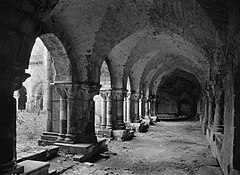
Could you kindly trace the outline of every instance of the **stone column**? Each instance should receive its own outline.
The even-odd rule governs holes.
[[[219,87],[215,91],[215,101],[216,107],[215,107],[214,124],[214,131],[221,132],[223,132],[223,124],[224,108],[224,93],[223,89]]]
[[[113,118],[115,122],[114,123],[114,129],[118,129],[120,130],[125,129],[125,125],[123,119],[123,108],[124,96],[126,92],[125,90],[121,89],[113,89],[112,92],[112,96],[113,110],[114,111],[113,114]]]
[[[209,97],[209,106],[208,110],[209,108],[209,112],[208,115],[209,113],[208,120],[208,126],[211,127],[212,127],[214,119],[214,98],[211,94]]]
[[[60,117],[59,121],[60,121],[59,133],[59,137],[58,137],[57,141],[61,142],[64,141],[67,133],[67,96],[64,88],[62,88],[56,87],[56,90],[60,96]]]
[[[127,102],[126,109],[126,121],[127,123],[131,123],[130,112],[130,108],[131,106],[130,101],[130,97],[131,93],[127,93],[127,97],[126,98]]]
[[[102,109],[101,108],[102,113],[100,114],[102,114],[100,127],[101,129],[105,129],[106,127],[107,113],[107,94],[103,91],[100,92],[102,99],[102,107],[101,105]]]
[[[205,96],[204,105],[205,111],[204,109],[205,112],[202,125],[203,134],[206,135],[206,130],[208,125],[209,111],[209,101],[207,96]]]
[[[203,122],[205,110],[204,108],[205,108],[204,104],[204,100],[202,97],[199,101],[200,106],[199,115],[199,120],[200,124],[203,124]]]
[[[139,92],[132,92],[130,97],[131,109],[131,118],[132,122],[137,123],[141,122],[140,121],[139,114],[139,99],[140,95]]]
[[[77,105],[74,107],[77,111],[77,117],[78,115],[77,121],[77,125],[79,133],[83,138],[82,138],[81,142],[88,143],[95,143],[97,142],[97,138],[95,134],[95,108],[94,99],[93,101],[94,96],[99,94],[100,92],[101,85],[99,84],[89,84],[84,83],[76,85],[78,90],[77,91],[77,96],[79,105]]]
[[[108,129],[112,129],[112,104],[111,95],[111,91],[110,91],[106,93],[106,100],[107,104],[105,105],[107,105],[106,109],[107,107],[106,116],[107,114],[106,119],[106,128]]]
[[[143,109],[143,97],[140,93],[139,98],[139,118],[142,118],[143,113],[145,113]]]
[[[47,54],[47,60],[46,64],[47,74],[47,86],[46,90],[47,96],[47,122],[46,131],[48,132],[52,132],[52,104],[52,92],[51,83],[53,82],[52,79],[52,73],[51,64],[52,66],[51,58],[50,54]]]
[[[14,70],[14,68],[8,67],[5,65],[0,65],[1,74],[0,75],[0,81],[1,79],[0,88],[0,138],[1,142],[0,147],[0,174],[13,170],[16,168],[16,101],[14,97],[13,96],[14,90],[20,89],[22,83],[28,76],[29,78],[29,74],[25,74],[24,71],[18,70]]]
[[[143,119],[145,118],[145,97],[143,93],[142,95],[141,93],[140,98],[139,100],[141,105],[139,105],[141,113],[141,115],[139,112],[139,116]]]
[[[20,96],[19,91],[15,91],[14,93],[14,97],[16,100],[16,109],[18,112],[19,108],[18,110],[19,102],[19,98]]]
[[[125,124],[126,122],[126,117],[127,103],[127,98],[128,97],[124,96],[123,107],[123,120]]]
[[[0,174],[8,173],[9,174],[16,174],[10,171],[16,169],[16,102],[13,96],[13,91],[21,88],[22,84],[29,75],[24,72],[24,71],[28,66],[32,48],[41,28],[41,20],[46,17],[54,6],[57,1],[48,1],[44,0],[40,2],[27,0],[23,1],[11,0],[13,1],[1,1],[0,6],[0,44],[0,119]]]
[[[149,118],[149,96],[145,96],[144,100],[145,104],[144,108],[145,106],[145,113],[144,118]]]
[[[150,106],[151,116],[154,116],[155,118],[156,114],[156,97],[157,96],[153,95],[151,97],[151,105]]]

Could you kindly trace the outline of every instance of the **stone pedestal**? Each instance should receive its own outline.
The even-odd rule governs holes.
[[[3,175],[11,175],[20,174],[24,173],[24,166],[18,164],[15,169],[2,174]]]
[[[36,161],[30,160],[25,160],[27,161],[22,161],[24,162],[19,163],[19,165],[24,166],[24,175],[47,175],[49,174],[49,170],[50,164],[47,162]]]

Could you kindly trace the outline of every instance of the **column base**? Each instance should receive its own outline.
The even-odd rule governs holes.
[[[59,135],[56,141],[59,142],[65,141],[65,136],[66,138],[65,134],[59,134]]]
[[[116,129],[120,130],[124,130],[126,127],[124,123],[118,123],[116,127]]]
[[[64,143],[68,143],[73,144],[78,142],[77,137],[77,135],[70,134],[66,134],[65,137]]]
[[[108,138],[112,137],[112,129],[104,128],[102,128],[97,131],[97,136],[100,137],[104,137]]]
[[[41,139],[38,140],[38,145],[41,146],[52,145],[56,142],[57,142],[59,135],[59,133],[51,132],[43,132],[41,136]]]
[[[92,156],[106,148],[106,139],[99,139],[97,143],[79,143],[75,144],[63,143],[56,143],[53,145],[59,146],[59,152],[66,154],[71,154],[82,155],[86,158]]]
[[[22,174],[24,171],[24,167],[20,165],[17,165],[15,169],[7,172],[4,172],[3,174],[0,172],[2,175],[9,175],[18,174]]]

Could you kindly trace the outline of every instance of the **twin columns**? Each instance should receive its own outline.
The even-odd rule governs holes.
[[[150,118],[150,116],[155,116],[155,104],[156,100],[155,96],[147,97],[144,96],[137,92],[133,93],[130,93],[125,90],[121,89],[114,89],[112,90],[102,90],[101,89],[100,94],[102,98],[102,103],[101,107],[102,107],[101,111],[102,111],[100,128],[103,129],[124,129],[125,127],[125,123],[136,123],[140,122],[141,118]]]

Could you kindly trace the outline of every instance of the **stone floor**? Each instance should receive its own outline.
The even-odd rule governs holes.
[[[213,170],[215,174],[221,175],[221,172],[207,145],[205,137],[201,132],[201,128],[198,122],[186,122],[188,121],[181,122],[179,121],[175,122],[159,122],[155,125],[150,127],[148,133],[137,133],[133,140],[124,142],[116,141],[111,141],[108,145],[109,151],[101,155],[92,161],[95,163],[74,163],[67,169],[61,173],[65,175],[104,175],[111,174],[126,175],[130,174],[137,175],[192,175],[212,175]],[[69,161],[66,159],[62,161]],[[208,167],[209,171],[205,167]]]

